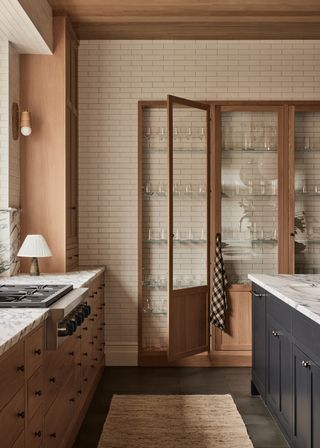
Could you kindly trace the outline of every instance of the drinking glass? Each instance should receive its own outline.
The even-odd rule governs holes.
[[[150,143],[152,132],[151,134],[151,129],[152,128],[148,127],[144,129],[144,137],[147,142],[148,148],[149,149],[150,149],[150,145],[151,141]]]

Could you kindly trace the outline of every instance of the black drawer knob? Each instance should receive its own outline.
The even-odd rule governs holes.
[[[88,378],[84,378],[84,382],[88,382]]]
[[[49,435],[50,438],[56,438],[57,436],[55,432],[51,433]]]
[[[78,361],[77,366],[81,367],[83,365],[81,364],[83,363],[79,362]]]
[[[40,390],[36,390],[35,393],[35,395],[40,397],[41,395],[42,397],[42,391]]]
[[[24,419],[25,417],[25,412],[23,411],[19,412],[17,414],[18,417]]]
[[[42,432],[40,431],[36,431],[35,433],[34,431],[34,436],[36,437],[40,437],[39,438],[42,436]]]
[[[94,361],[98,361],[98,358],[93,358]]]
[[[41,355],[42,351],[41,353],[41,349],[36,349],[35,351],[34,349],[34,354],[37,355]]]
[[[84,351],[83,356],[88,356],[88,354],[89,353],[85,352]]]
[[[75,402],[75,398],[70,398],[69,401],[71,402]]]
[[[88,327],[83,327],[82,329],[86,331],[88,330]]]
[[[51,377],[50,379],[49,377],[49,382],[51,383],[55,383],[56,381],[55,377]]]
[[[70,356],[74,356],[74,352],[72,351],[70,352],[69,353]]]
[[[79,395],[83,394],[82,393],[82,390],[78,390],[77,393]]]
[[[19,372],[24,372],[25,368],[24,365],[20,365],[18,366],[17,366],[16,370]]]

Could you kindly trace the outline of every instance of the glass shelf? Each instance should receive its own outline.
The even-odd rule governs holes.
[[[159,316],[167,316],[167,312],[156,311],[152,311],[144,310],[143,311],[144,316],[151,316],[149,317],[156,316],[154,317]]]
[[[206,244],[207,241],[205,240],[190,239],[187,239],[183,240],[174,240],[173,242],[176,244]],[[143,242],[147,244],[167,244],[167,240],[158,240],[154,239],[156,240],[144,240]]]
[[[184,149],[174,149],[174,153],[200,153],[205,154],[206,152],[206,150],[200,149],[190,149],[186,148]],[[166,148],[158,148],[160,149],[154,148],[144,148],[144,153],[168,153],[168,149]]]
[[[271,194],[253,193],[252,194],[246,193],[240,193],[238,194],[234,193],[230,193],[222,192],[221,194],[221,198],[224,199],[240,199],[244,197],[257,197],[261,198],[264,197],[273,198],[277,199],[279,197],[275,194]]]
[[[310,196],[311,197],[317,196],[320,197],[320,185],[319,187],[319,192],[309,192],[295,191],[295,193],[297,196],[306,197]]]
[[[185,193],[183,192],[174,192],[173,195],[174,198],[187,199],[206,199],[207,197],[207,193],[205,192],[202,193],[198,192]],[[147,199],[165,199],[168,197],[166,193],[151,192],[149,193],[144,192],[144,198]]]
[[[252,245],[267,244],[274,245],[278,243],[279,242],[275,239],[258,239],[248,240],[250,239],[245,240],[227,239],[226,239],[222,241],[222,245],[224,243],[229,245],[229,246],[233,244],[243,244]]]
[[[249,154],[256,153],[268,153],[275,154],[277,153],[277,149],[269,149],[271,150],[261,148],[253,149],[242,149],[226,148],[222,148],[222,151],[226,153],[251,153]]]
[[[314,153],[318,153],[320,152],[320,148],[305,149],[301,148],[296,148],[298,149],[295,149],[296,154],[297,153],[310,154]]]

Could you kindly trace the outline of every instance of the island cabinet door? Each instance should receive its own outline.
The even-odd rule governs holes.
[[[252,314],[253,318],[252,323],[253,347],[253,354],[252,377],[254,384],[262,396],[265,396],[266,363],[266,318],[265,295],[264,290],[253,284],[252,299]]]
[[[279,421],[285,432],[288,439],[290,439],[292,422],[292,345],[290,337],[286,332],[275,320],[268,316],[267,322],[267,402],[270,406],[275,416]]]
[[[293,446],[296,448],[315,448],[320,447],[320,368],[306,355],[298,348],[294,345],[293,349],[294,369],[294,408],[293,431]]]

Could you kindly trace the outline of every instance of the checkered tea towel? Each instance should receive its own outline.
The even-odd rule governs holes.
[[[225,330],[225,323],[226,313],[228,308],[227,301],[227,287],[228,283],[223,261],[221,241],[221,235],[217,233],[216,238],[216,248],[215,265],[213,277],[213,287],[210,308],[210,317],[211,323],[219,328],[223,331]]]

